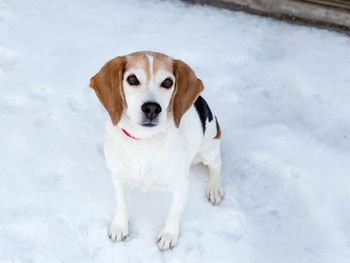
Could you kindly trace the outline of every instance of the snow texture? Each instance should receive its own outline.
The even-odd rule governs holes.
[[[0,262],[51,262],[267,262],[350,262],[350,38],[342,34],[209,7],[190,6],[178,1],[114,1],[110,0],[64,1],[48,1],[42,0],[20,1],[0,0]],[[206,169],[201,166],[192,168],[190,197],[184,214],[179,245],[171,251],[160,253],[154,241],[169,208],[171,194],[155,191],[142,192],[134,187],[130,194],[131,234],[126,242],[115,244],[108,239],[107,232],[115,206],[110,176],[103,157],[104,128],[107,115],[88,85],[90,79],[108,59],[139,50],[159,51],[186,61],[203,81],[206,88],[203,94],[218,117],[222,127],[223,181],[227,197],[219,207],[210,206],[205,197]]]

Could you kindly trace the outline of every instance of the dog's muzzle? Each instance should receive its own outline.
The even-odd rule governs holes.
[[[141,107],[141,109],[144,114],[143,120],[141,125],[147,127],[153,127],[157,125],[158,124],[158,120],[157,118],[160,113],[162,110],[161,106],[157,103],[153,102],[145,102]]]

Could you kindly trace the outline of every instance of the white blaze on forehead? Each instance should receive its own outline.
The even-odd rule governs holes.
[[[154,72],[153,67],[154,57],[152,55],[148,55],[147,53],[147,57],[149,62],[149,64],[150,80],[152,81],[154,76]]]

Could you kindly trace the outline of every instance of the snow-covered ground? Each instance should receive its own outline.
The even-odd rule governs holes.
[[[0,262],[212,262],[333,262],[350,262],[350,38],[342,34],[301,26],[296,26],[264,18],[207,7],[189,6],[177,1],[114,1],[110,0],[64,1],[31,0],[27,1],[0,0]],[[92,90],[88,88],[89,79],[108,59],[138,50],[155,50],[182,59],[191,65],[206,86],[204,96],[218,116],[222,127],[223,179],[227,197],[219,207],[210,206],[204,195],[206,171],[203,167],[193,167],[190,198],[182,222],[182,233],[178,247],[171,251],[160,253],[154,241],[169,208],[170,194],[132,189],[130,196],[131,234],[127,242],[114,244],[107,237],[107,231],[114,209],[113,191],[102,153],[106,115]]]

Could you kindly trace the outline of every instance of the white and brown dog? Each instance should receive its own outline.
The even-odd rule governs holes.
[[[128,234],[128,215],[126,199],[127,185],[132,184],[145,188],[153,188],[171,191],[173,195],[172,202],[165,224],[157,239],[159,248],[163,250],[174,247],[178,241],[181,216],[187,199],[190,167],[192,163],[203,163],[209,167],[209,175],[207,191],[208,200],[213,204],[219,204],[224,194],[220,176],[221,165],[220,148],[221,131],[216,119],[213,115],[206,102],[199,94],[204,88],[202,83],[187,64],[160,53],[152,52],[137,52],[125,56],[117,57],[106,63],[102,68],[90,81],[90,87],[94,89],[98,98],[109,114],[110,118],[106,126],[105,153],[107,165],[111,172],[116,196],[116,211],[109,232],[109,237],[114,241],[122,241]]]

